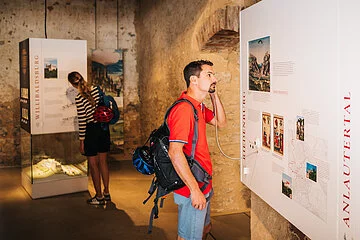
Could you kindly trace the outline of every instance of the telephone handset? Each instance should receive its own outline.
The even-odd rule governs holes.
[[[209,89],[208,92],[210,93],[214,93],[216,90],[216,84],[214,83],[212,84],[211,84]]]

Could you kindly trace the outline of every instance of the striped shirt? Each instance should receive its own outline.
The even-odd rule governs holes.
[[[80,141],[85,139],[86,125],[88,123],[95,122],[93,114],[94,116],[95,109],[99,102],[99,93],[97,87],[92,86],[91,89],[91,94],[95,101],[96,105],[92,106],[89,100],[83,97],[80,93],[76,96],[75,101],[77,109],[78,120],[79,128],[79,137]]]

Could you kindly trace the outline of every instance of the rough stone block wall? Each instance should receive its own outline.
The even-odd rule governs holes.
[[[226,111],[227,123],[227,127],[218,129],[218,135],[216,138],[216,132],[214,127],[208,126],[207,133],[209,147],[214,166],[214,189],[215,193],[212,205],[212,209],[214,213],[230,213],[242,211],[247,211],[250,207],[250,190],[240,182],[240,115],[239,113],[240,109],[239,105],[240,97],[239,60],[239,51],[238,44],[233,48],[212,53],[201,52],[200,57],[203,59],[210,59],[214,64],[215,75],[218,80],[217,89],[219,95]],[[205,104],[212,107],[210,99],[206,99]],[[219,145],[222,150],[228,157],[224,156],[219,149]]]
[[[125,59],[124,78],[124,131],[126,143],[124,147],[124,154],[123,158],[130,159],[131,155],[135,148],[142,143],[141,138],[140,112],[139,109],[140,102],[139,91],[139,75],[137,71],[137,48],[136,43],[135,16],[138,5],[136,0],[118,0],[119,7],[118,8],[118,46],[120,46],[126,50],[124,58]]]
[[[0,4],[0,85],[1,90],[0,95],[0,166],[20,166],[20,156],[19,91],[19,61],[18,44],[26,38],[42,38],[65,39],[78,39],[87,40],[88,58],[90,60],[92,49],[101,48],[127,48],[124,60],[124,88],[125,94],[124,98],[125,142],[126,146],[123,158],[129,158],[140,138],[139,112],[134,110],[134,106],[139,105],[138,78],[136,71],[136,55],[135,12],[137,5],[137,0],[106,0],[98,1],[76,0],[47,0],[45,5],[45,1],[41,0],[24,1],[18,0],[2,0]],[[88,80],[90,75],[91,68],[88,60]]]
[[[30,37],[43,37],[43,19],[37,16],[43,16],[44,5],[43,1],[37,0],[29,2],[5,0],[0,2],[0,90],[0,166],[7,166],[20,165],[20,143],[19,100],[19,62],[18,43],[25,38]],[[28,9],[25,11],[22,9]]]
[[[277,212],[273,209],[254,193],[252,193],[251,196],[252,205],[251,212],[251,240],[277,240],[281,239],[286,240],[296,239],[297,238],[292,238],[289,222],[285,219]]]

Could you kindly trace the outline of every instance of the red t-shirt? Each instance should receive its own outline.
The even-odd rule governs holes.
[[[179,142],[184,143],[183,150],[185,154],[191,156],[193,133],[194,135],[194,114],[193,109],[190,104],[185,102],[181,102],[174,107],[171,111],[169,115],[167,120],[170,131],[169,142]],[[195,158],[208,173],[212,176],[212,164],[208,147],[206,135],[206,123],[212,120],[214,116],[213,112],[209,109],[203,104],[192,98],[187,95],[185,91],[184,91],[179,99],[184,98],[190,101],[194,105],[197,110],[198,114],[198,137],[197,144],[195,150]],[[186,197],[190,197],[190,192],[189,187],[185,186],[175,191],[176,193]],[[212,186],[212,180],[207,187],[203,193],[206,194],[211,190]],[[203,183],[199,183],[199,187],[202,187]]]

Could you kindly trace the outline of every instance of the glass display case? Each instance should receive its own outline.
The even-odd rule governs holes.
[[[57,195],[88,190],[88,166],[86,157],[79,154],[79,141],[76,132],[64,133],[60,133],[36,135],[32,135],[22,129],[21,133],[22,185],[33,199]]]
[[[46,39],[29,38],[19,43],[20,75],[20,109],[21,143],[22,185],[32,198],[38,198],[88,190],[87,159],[79,153],[79,140],[76,131],[78,127],[75,99],[78,91],[67,82],[67,74],[75,70],[87,78],[87,50],[86,41],[80,40]]]

